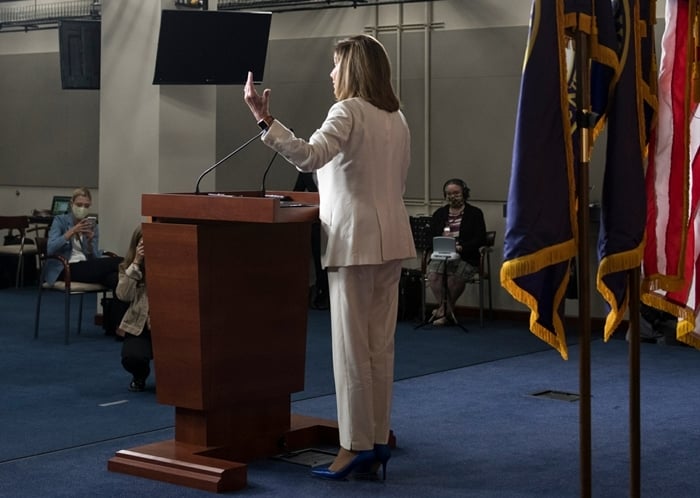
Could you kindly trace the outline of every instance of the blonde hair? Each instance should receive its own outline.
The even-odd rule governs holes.
[[[76,197],[82,196],[87,197],[91,202],[92,200],[91,193],[89,189],[86,187],[79,187],[74,190],[72,194],[71,202],[75,201]]]
[[[391,84],[391,67],[388,55],[382,44],[374,37],[362,34],[354,36],[337,42],[334,51],[334,57],[338,65],[338,69],[336,89],[336,99],[340,101],[350,98],[359,97],[379,108],[389,112],[399,111],[400,103]]]

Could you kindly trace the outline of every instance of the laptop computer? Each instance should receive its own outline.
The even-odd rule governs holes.
[[[431,255],[431,259],[450,260],[458,260],[460,257],[456,250],[456,238],[449,236],[438,236],[433,238],[433,251]]]
[[[70,207],[71,196],[54,196],[52,201],[51,214],[53,216],[55,216],[67,213]]]

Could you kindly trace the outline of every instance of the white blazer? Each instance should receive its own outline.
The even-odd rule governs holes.
[[[405,118],[400,111],[391,113],[380,109],[360,98],[350,98],[336,103],[331,107],[324,123],[313,133],[308,142],[297,137],[276,119],[262,138],[264,143],[278,152],[301,171],[309,172],[317,170],[322,231],[322,264],[327,267],[380,264],[392,260],[412,258],[416,256],[408,215],[403,201],[403,197],[410,159],[410,134]]]

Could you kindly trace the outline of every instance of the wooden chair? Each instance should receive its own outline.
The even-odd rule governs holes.
[[[479,314],[480,326],[483,327],[484,320],[485,300],[485,293],[488,292],[488,303],[489,315],[491,318],[493,314],[492,303],[491,268],[490,256],[495,244],[496,231],[486,231],[486,244],[479,248],[480,257],[478,271],[472,278],[466,281],[467,284],[474,284],[479,286]],[[424,276],[425,282],[427,286],[427,268],[430,257],[430,251],[424,251],[421,263],[421,271]],[[425,316],[425,307],[423,310]]]
[[[77,327],[77,334],[80,335],[81,331],[82,314],[83,306],[83,299],[86,294],[91,294],[102,293],[104,298],[112,290],[100,284],[73,281],[71,278],[70,267],[68,261],[60,255],[47,255],[47,238],[37,237],[36,241],[41,267],[38,289],[38,295],[35,318],[34,339],[38,338],[40,312],[43,293],[46,291],[62,292],[65,296],[64,309],[65,344],[69,344],[71,297],[76,296],[79,300],[79,305]],[[61,262],[64,268],[63,279],[57,281],[53,284],[49,284],[45,282],[46,261],[50,259],[55,259]],[[116,256],[115,254],[106,252],[105,254],[112,256]]]
[[[8,236],[15,237],[17,243],[13,243],[5,245],[0,245],[0,255],[7,255],[16,258],[17,264],[15,279],[16,287],[20,287],[20,282],[24,282],[24,260],[26,255],[37,255],[37,248],[33,240],[25,238],[29,225],[29,218],[26,216],[0,216],[0,230],[8,230]]]

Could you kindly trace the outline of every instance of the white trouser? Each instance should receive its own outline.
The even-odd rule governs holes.
[[[328,268],[332,337],[333,363],[341,448],[358,451],[370,449],[376,444],[386,444],[389,434],[394,362],[394,338],[397,318],[398,296],[398,286],[401,270],[401,259],[378,265],[366,265]]]

